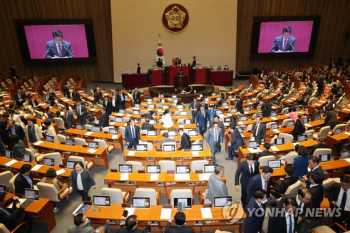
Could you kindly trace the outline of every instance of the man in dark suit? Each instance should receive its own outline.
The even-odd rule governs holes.
[[[38,106],[38,102],[36,101],[34,96],[31,96],[31,98],[29,102],[29,105],[31,105],[33,109],[37,108]]]
[[[229,160],[233,160],[233,156],[238,157],[237,149],[242,146],[244,145],[244,140],[241,134],[238,129],[234,126],[232,128],[230,127],[229,131],[231,132],[231,136],[230,141],[227,146],[228,152],[228,157],[224,159]]]
[[[99,125],[101,129],[101,131],[104,127],[108,127],[109,125],[109,116],[105,107],[103,108],[102,109],[102,114],[99,120]]]
[[[185,225],[186,223],[186,216],[184,212],[178,211],[173,218],[171,218],[168,222],[166,226],[165,233],[195,233],[194,229]],[[174,219],[177,226],[178,227],[171,228],[171,224]]]
[[[15,179],[14,183],[15,189],[15,193],[22,194],[24,195],[25,191],[26,188],[31,189],[33,189],[33,180],[30,174],[31,170],[31,165],[29,164],[25,164],[20,168],[20,172]]]
[[[112,108],[112,112],[115,112],[119,110],[118,105],[118,99],[115,94],[116,93],[112,92],[111,102]]]
[[[119,89],[117,97],[118,99],[118,103],[119,109],[125,109],[125,95],[122,91],[122,89]]]
[[[283,35],[275,37],[271,51],[272,53],[281,52],[295,52],[296,42],[296,38],[290,35],[292,30],[290,26],[285,26],[283,29]]]
[[[96,91],[94,94],[94,103],[97,104],[99,103],[102,96],[102,93],[100,93],[100,89],[98,87]]]
[[[192,67],[195,67],[196,65],[196,57],[194,55],[193,58]]]
[[[15,65],[13,64],[11,64],[10,69],[11,76],[15,78],[16,79],[18,79],[19,78],[17,74],[15,69]]]
[[[316,172],[320,174],[322,180],[321,184],[323,183],[324,175],[323,169],[322,168],[319,164],[319,158],[315,156],[312,156],[309,160],[309,166],[311,169],[311,170],[308,174],[304,176],[300,179],[301,181],[306,183],[306,187],[309,188],[310,188],[310,183],[309,179],[312,172]]]
[[[207,111],[208,115],[208,116],[210,123],[214,122],[214,116],[216,116],[216,112],[214,108],[214,105],[211,105],[209,110]]]
[[[251,132],[253,137],[254,137],[254,140],[260,142],[260,141],[264,141],[266,136],[266,127],[262,122],[261,124],[262,118],[261,116],[257,116],[256,118],[256,122],[253,123]]]
[[[184,73],[182,69],[180,69],[178,73],[178,77],[183,77],[184,75]]]
[[[74,58],[73,51],[71,46],[71,42],[63,41],[63,33],[59,30],[54,30],[52,34],[54,39],[50,41],[46,42],[46,50],[45,56],[47,59],[56,58]]]
[[[209,105],[206,103],[205,102],[204,98],[201,102],[201,104],[199,107],[198,110],[199,112],[200,108],[201,105],[204,106],[204,110],[208,111],[207,110],[209,109]]]
[[[197,126],[199,129],[199,133],[203,136],[207,129],[207,125],[209,120],[208,115],[204,110],[204,106],[202,105],[200,106],[200,110],[197,114],[196,118]]]
[[[235,106],[235,107],[237,110],[237,112],[244,113],[243,108],[243,102],[240,96],[236,96],[236,101],[237,99]]]
[[[191,149],[191,140],[189,136],[185,133],[184,134],[184,130],[183,128],[179,128],[178,132],[181,137],[181,147],[177,149],[179,150],[186,149]]]
[[[21,89],[18,89],[16,94],[15,95],[14,94],[15,100],[16,105],[20,107],[22,106],[24,101],[25,101],[25,97],[26,97],[24,93],[21,92]]]
[[[249,201],[246,207],[246,218],[243,224],[244,233],[253,233],[262,232],[262,228],[265,215],[265,210],[267,205],[273,205],[277,204],[277,200],[275,199],[271,199],[267,198],[266,192],[262,189],[258,188],[254,191],[253,196]]]
[[[194,125],[195,121],[196,118],[199,105],[198,101],[197,103],[197,99],[195,96],[193,99],[193,102],[191,102],[189,108],[191,112],[192,118],[192,122]]]
[[[69,88],[67,84],[68,83],[64,83],[64,86],[62,88],[62,92],[64,96],[69,98],[70,94],[69,92]]]
[[[268,226],[268,232],[275,233],[281,232],[289,233],[293,233],[298,232],[298,228],[297,219],[298,219],[296,211],[298,205],[297,204],[296,200],[292,197],[285,199],[282,209],[281,207],[277,207],[274,215],[271,215],[269,219]]]
[[[7,127],[7,131],[9,135],[14,135],[14,134],[18,135],[19,139],[23,141],[25,136],[24,130],[23,129],[20,125],[16,125],[14,120],[9,120],[8,123]]]
[[[240,180],[241,188],[241,202],[243,207],[245,207],[247,203],[246,202],[246,188],[248,183],[250,179],[251,178],[256,175],[259,174],[259,164],[256,160],[256,158],[254,154],[248,154],[246,158],[248,159],[240,163],[238,169],[236,170],[235,177],[235,187],[238,192],[239,190],[239,177],[241,176]]]
[[[299,135],[303,135],[305,132],[305,128],[304,123],[305,119],[305,115],[298,115],[298,118],[295,123],[294,128],[292,132],[292,134],[295,140],[297,140],[297,139]]]
[[[263,166],[262,173],[260,174],[258,174],[252,177],[249,181],[246,189],[246,193],[247,197],[246,198],[246,202],[250,202],[249,201],[253,195],[255,189],[256,190],[258,188],[264,189],[266,193],[268,198],[270,197],[270,177],[272,176],[273,170],[271,167],[267,166],[265,166],[264,168]]]
[[[263,117],[267,117],[271,115],[271,110],[269,105],[267,104],[269,103],[263,102],[262,98],[261,100],[260,98],[259,103],[261,106],[261,112]]]
[[[315,208],[320,208],[320,206],[323,200],[324,196],[324,188],[322,184],[323,180],[321,176],[318,172],[312,172],[309,179],[310,183],[310,189],[309,189],[312,195],[312,207]]]
[[[130,125],[126,127],[125,132],[125,139],[127,143],[128,147],[128,149],[132,148],[134,146],[135,150],[138,143],[139,143],[140,137],[139,127],[136,125],[135,124],[135,120],[134,118],[130,118],[129,124]]]
[[[282,182],[277,182],[271,181],[272,186],[271,189],[271,193],[274,197],[278,198],[281,197],[281,194],[284,194],[290,185],[291,185],[297,182],[299,178],[294,175],[294,169],[290,166],[285,166],[285,178],[281,178],[278,180]]]
[[[146,118],[145,121],[146,122],[142,124],[141,130],[155,130],[153,125],[148,122],[150,121],[149,118]]]
[[[285,195],[279,201],[276,207],[277,208],[282,208],[284,203],[286,199],[291,198],[295,198],[298,208],[298,220],[297,218],[298,230],[303,225],[305,224],[302,224],[313,217],[314,216],[310,216],[310,214],[312,210],[312,195],[308,188],[302,187],[298,190],[298,194],[296,195],[293,194]],[[307,224],[309,223],[304,223]]]
[[[273,155],[273,153],[269,151],[270,147],[271,147],[269,143],[264,143],[264,151],[258,153],[257,158],[258,161],[260,157],[266,156]]]
[[[141,100],[141,94],[137,87],[136,86],[133,94],[133,97],[134,105],[136,104],[140,104]]]
[[[54,106],[55,102],[56,96],[53,89],[50,89],[48,96],[48,101],[51,106]]]
[[[137,229],[138,224],[137,217],[136,215],[131,215],[126,219],[125,223],[125,227],[118,230],[118,233],[147,233],[151,232],[151,228],[148,226],[142,231]]]
[[[317,140],[318,143],[317,144],[312,146],[310,153],[310,155],[313,155],[314,151],[319,148],[328,148],[330,147],[326,144],[325,143],[325,139],[321,137],[320,136]]]
[[[64,110],[64,116],[63,118],[66,129],[70,129],[71,127],[76,125],[75,120],[73,114],[69,112],[69,108],[67,107],[65,107]]]
[[[81,123],[81,124],[85,125],[87,116],[87,110],[85,106],[81,104],[81,100],[79,99],[76,103],[75,109],[76,113],[77,116]]]
[[[338,222],[336,223],[342,224],[345,220],[345,222],[347,226],[347,230],[350,230],[350,176],[348,175],[344,175],[341,179],[341,180],[340,184],[336,182],[333,183],[330,187],[326,188],[325,192],[330,204],[331,209],[332,208],[340,208],[340,216],[335,215],[333,218],[333,222]],[[338,231],[338,228],[333,230]]]
[[[159,58],[157,62],[157,67],[162,68],[163,67],[163,63],[161,58]]]
[[[137,63],[137,67],[138,65],[137,69],[137,73],[140,74],[141,72],[141,68],[139,63]]]
[[[32,226],[33,222],[32,218],[26,217],[24,217],[25,213],[24,209],[22,208],[20,203],[18,197],[12,197],[5,201],[6,192],[1,192],[0,195],[0,223],[4,224],[7,229],[8,230],[12,232],[16,227],[18,225],[22,222],[25,222],[28,226],[28,228],[26,232],[31,232],[32,230]],[[12,203],[13,203],[12,208],[8,208],[6,207]],[[22,230],[25,228],[21,227],[15,232],[20,232],[21,228]]]
[[[86,224],[86,216],[82,213],[81,213],[74,216],[74,222],[75,226],[70,226],[68,229],[68,233],[88,233],[101,232],[104,230],[108,233],[112,233],[112,231],[109,226],[108,224],[104,224],[95,230],[90,224]]]
[[[105,96],[102,104],[105,109],[106,109],[106,112],[109,116],[112,112],[112,105],[111,101],[109,101],[107,96]]]

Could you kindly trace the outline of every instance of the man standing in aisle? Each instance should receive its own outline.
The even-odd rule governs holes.
[[[125,130],[125,139],[127,143],[128,147],[128,149],[132,148],[134,146],[135,150],[137,145],[138,144],[140,139],[140,135],[139,126],[135,125],[135,120],[134,118],[130,118],[129,125]]]
[[[200,107],[200,111],[198,112],[196,117],[197,127],[199,127],[199,133],[203,136],[205,133],[206,132],[209,119],[208,118],[208,114],[205,112],[204,107],[202,104]]]
[[[206,142],[207,142],[207,146],[210,146],[213,158],[212,162],[216,164],[216,160],[215,155],[218,150],[218,148],[222,146],[223,142],[223,138],[222,135],[221,130],[218,126],[218,123],[216,122],[213,123],[213,128],[210,128],[208,134]]]
[[[195,96],[193,99],[193,102],[191,102],[189,108],[191,112],[192,116],[192,123],[195,124],[195,120],[197,115],[197,112],[199,104],[198,105],[197,99]]]

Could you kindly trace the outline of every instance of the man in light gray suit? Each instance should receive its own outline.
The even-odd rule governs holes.
[[[206,139],[207,146],[210,146],[212,155],[213,155],[213,159],[212,162],[215,163],[216,163],[215,155],[218,150],[219,146],[221,147],[223,144],[223,138],[221,130],[218,126],[218,123],[216,122],[213,123],[213,128],[210,128],[208,132],[207,141]]]
[[[75,216],[74,217],[74,222],[75,226],[70,226],[68,230],[68,233],[90,233],[101,232],[105,229],[107,233],[111,233],[112,231],[108,224],[105,224],[95,230],[91,225],[87,224],[86,223],[86,216],[81,213]]]
[[[208,188],[206,199],[210,200],[211,203],[214,203],[214,197],[225,196],[229,195],[228,194],[227,188],[225,183],[223,182],[222,178],[224,175],[224,167],[219,165],[215,167],[215,175],[213,174],[210,176],[207,185],[207,190]]]

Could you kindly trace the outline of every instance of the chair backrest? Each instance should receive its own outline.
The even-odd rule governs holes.
[[[309,233],[336,233],[333,229],[326,225],[321,225],[323,226],[319,226],[309,231]]]
[[[66,137],[64,135],[58,134],[57,135],[59,143],[60,142],[64,142],[65,144],[66,140]]]
[[[208,162],[207,160],[195,160],[197,161],[192,161],[191,164],[191,171],[201,170],[203,171],[204,169],[204,165],[209,163]]]
[[[101,131],[109,133],[109,129],[111,128],[114,129],[114,126],[110,126],[106,127],[103,127],[103,130]]]
[[[119,130],[123,138],[125,138],[125,127],[119,127]]]
[[[332,185],[334,181],[332,178],[327,178],[329,179],[324,180],[322,184],[324,188],[325,189]]]
[[[334,134],[335,133],[337,129],[341,128],[343,132],[345,130],[346,126],[346,124],[339,124],[335,126],[333,130]]]
[[[307,135],[307,139],[312,139],[315,132],[315,130],[309,130],[305,131],[305,133],[306,137]]]
[[[86,139],[76,137],[74,138],[75,142],[75,145],[88,145],[85,140]]]
[[[276,124],[276,122],[270,122],[266,124],[266,129],[271,129],[271,125]]]
[[[161,172],[168,172],[166,171],[171,170],[175,171],[176,170],[176,166],[175,161],[164,160],[160,160],[159,163],[161,170]]]
[[[58,191],[54,184],[46,183],[42,182],[38,182],[37,185],[40,195],[41,198],[45,198],[49,199],[53,202],[58,202],[60,201],[58,197]]]
[[[294,120],[292,119],[288,119],[290,118],[283,120],[282,125],[282,127],[286,127],[288,124],[288,122],[294,122]]]
[[[170,194],[170,199],[171,203],[169,204],[174,205],[174,198],[192,198],[192,190],[190,189],[173,189]]]
[[[15,174],[17,175],[11,176],[13,177],[9,180],[8,184],[8,188],[7,186],[8,189],[8,193],[9,192],[15,193],[15,187],[14,182],[16,178],[20,173]]]
[[[79,161],[83,163],[85,169],[86,165],[86,162],[84,158],[80,156],[69,156],[68,161],[73,161],[78,162]]]
[[[92,125],[87,124],[84,126],[86,130],[90,130],[91,132],[92,128]]]
[[[350,130],[350,119],[346,124],[345,130],[347,131]]]
[[[292,142],[293,140],[293,136],[289,134],[283,133],[279,133],[278,139],[279,138],[284,138],[285,143]]]
[[[319,148],[314,151],[313,156],[315,156],[319,158],[320,155],[327,154],[332,154],[332,150],[327,148]]]
[[[288,187],[285,193],[285,195],[290,195],[288,194],[296,195],[298,192],[298,190],[301,185],[301,181],[298,180],[297,182],[293,184]]]
[[[196,141],[192,143],[192,145],[195,144],[201,144],[201,140],[199,139],[196,140]]]
[[[267,166],[268,166],[268,161],[271,160],[275,160],[275,156],[271,155],[270,156],[266,156],[260,157],[258,161],[260,165],[260,167]]]
[[[149,130],[141,130],[140,133],[142,135],[147,135],[147,131]]]
[[[62,165],[63,163],[61,155],[59,152],[55,152],[51,153],[48,153],[43,155],[43,159],[48,158],[54,159],[54,164],[57,165]]]
[[[291,152],[288,156],[286,160],[287,162],[287,164],[293,164],[294,160],[298,155],[298,152]]]
[[[143,170],[143,167],[142,162],[132,161],[127,161],[126,164],[132,165],[132,170],[134,171]]]
[[[175,151],[176,149],[176,142],[165,142],[163,143],[162,144],[162,150],[164,150],[164,146],[169,145],[174,145],[175,147]]]
[[[6,227],[4,224],[0,223],[0,233],[11,233]]]
[[[246,132],[250,132],[252,129],[253,124],[251,124],[247,126],[246,131]]]
[[[157,191],[155,189],[151,188],[136,188],[135,192],[134,197],[143,197],[150,198],[150,205],[157,205]]]
[[[150,151],[148,150],[153,150],[153,146],[152,142],[142,141],[143,142],[139,141],[139,144],[146,144],[147,146],[147,150]]]
[[[328,133],[330,130],[330,126],[325,126],[321,128],[319,132],[319,137],[326,138],[327,138],[328,134]]]
[[[122,204],[123,202],[123,194],[121,189],[115,188],[111,188],[104,187],[101,191],[101,195],[105,195],[110,196],[110,200],[111,204]]]
[[[99,148],[106,148],[107,150],[107,143],[103,140],[99,139],[95,139],[92,141],[97,142],[98,142],[99,146]]]
[[[9,182],[13,176],[11,172],[12,171],[3,171],[5,172],[1,172],[0,175],[0,184],[7,185],[8,187]]]

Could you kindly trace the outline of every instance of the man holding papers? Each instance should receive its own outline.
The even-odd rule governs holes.
[[[174,217],[173,217],[169,220],[168,221],[165,231],[165,233],[195,233],[194,229],[185,225],[186,221],[186,216],[184,212],[179,211],[179,212],[176,213]],[[171,228],[171,224],[174,219],[177,226],[178,227]]]

